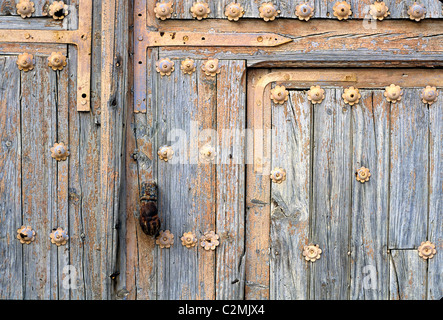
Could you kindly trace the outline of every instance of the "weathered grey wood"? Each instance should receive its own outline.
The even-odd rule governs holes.
[[[391,250],[390,259],[390,300],[422,300],[426,299],[426,278],[427,262],[419,257],[417,250]]]
[[[18,228],[22,225],[21,162],[21,129],[20,106],[20,73],[16,64],[16,57],[0,57],[0,99],[0,137],[1,141],[0,150],[0,264],[0,299],[23,299],[23,251],[22,246],[16,237]]]
[[[314,125],[313,178],[313,200],[310,224],[311,231],[310,242],[314,244],[318,244],[323,251],[321,258],[311,265],[310,299],[348,299],[348,293],[350,257],[348,257],[351,207],[351,178],[354,178],[352,171],[351,134],[351,108],[343,102],[342,96],[343,90],[326,88],[325,93],[326,97],[322,105],[314,107]]]
[[[369,181],[363,184],[352,178],[352,219],[351,242],[351,277],[350,300],[380,300],[387,299],[389,294],[389,262],[387,252],[389,184],[389,159],[390,117],[390,104],[385,98],[382,90],[361,90],[362,99],[360,103],[352,107],[353,155],[353,173],[363,166],[370,169],[371,176]]]
[[[306,93],[302,91],[290,91],[290,98],[285,105],[272,105],[272,116],[273,132],[272,139],[272,168],[281,167],[286,170],[287,178],[282,184],[273,183],[271,187],[271,226],[270,299],[280,300],[285,299],[308,299],[308,269],[309,265],[302,255],[303,247],[308,244],[309,234],[310,201],[311,183],[311,117],[312,107]]]
[[[404,89],[402,101],[391,106],[391,155],[389,227],[389,249],[410,249],[417,248],[421,242],[426,240],[428,212],[428,189],[429,133],[428,129],[429,113],[427,106],[420,99],[421,89]]]
[[[12,15],[21,17],[17,14],[17,10],[16,5],[21,0],[0,0],[0,16],[7,16]],[[33,13],[31,18],[25,18],[30,19],[38,17],[48,17],[49,9],[49,5],[53,2],[46,0],[33,0],[35,12]],[[70,5],[73,1],[68,0],[64,0],[64,3]]]

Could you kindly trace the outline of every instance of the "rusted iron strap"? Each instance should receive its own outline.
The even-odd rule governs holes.
[[[76,45],[78,52],[77,75],[77,111],[90,111],[90,89],[91,67],[91,59],[92,41],[91,37],[92,29],[92,0],[80,0],[78,13],[79,17],[79,28],[76,30],[11,30],[1,30],[0,37],[0,43],[48,43],[69,44]]]

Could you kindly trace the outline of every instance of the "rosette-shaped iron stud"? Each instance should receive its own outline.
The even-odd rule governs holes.
[[[207,18],[211,11],[208,4],[207,3],[198,1],[194,3],[190,10],[193,17],[197,19],[197,20],[201,20]]]
[[[202,146],[199,151],[200,151],[200,155],[202,160],[206,162],[210,162],[214,160],[216,156],[216,152],[215,148],[208,144],[207,144],[203,146]]]
[[[48,58],[48,66],[52,68],[54,71],[58,70],[62,70],[67,64],[66,57],[60,52],[52,52],[52,53]]]
[[[206,232],[201,239],[200,245],[207,251],[211,250],[215,250],[216,248],[219,244],[219,236],[213,231],[208,231],[210,232]]]
[[[208,76],[213,76],[213,77],[220,73],[219,60],[217,59],[210,59],[203,64],[202,67],[203,72]]]
[[[171,146],[165,146],[167,145],[160,147],[159,151],[158,152],[159,158],[164,161],[167,162],[173,158],[174,152]]]
[[[157,61],[156,65],[156,69],[158,73],[160,73],[161,76],[165,76],[165,75],[169,76],[175,69],[174,64],[173,60],[172,62],[169,58],[165,58],[158,61]]]
[[[295,13],[299,20],[303,20],[307,21],[313,16],[314,12],[314,8],[307,3],[302,3],[298,5],[297,5]]]
[[[34,69],[35,62],[34,58],[32,54],[24,53],[20,55],[18,55],[17,62],[16,62],[19,69],[20,70],[26,72]]]
[[[369,181],[371,174],[369,169],[364,167],[359,168],[356,173],[356,178],[358,182],[364,183],[368,181]]]
[[[409,8],[407,13],[408,13],[410,19],[413,20],[417,21],[417,22],[425,18],[426,12],[427,12],[426,9],[423,4],[418,4],[417,2],[413,2],[415,3]]]
[[[187,248],[191,248],[195,246],[197,244],[198,240],[196,236],[193,232],[186,232],[186,234],[185,232],[181,238],[182,244],[182,245],[186,247]]]
[[[32,228],[31,226],[23,226],[17,230],[17,238],[20,242],[22,244],[29,244],[35,240],[35,232]]]
[[[233,2],[229,4],[228,4],[225,9],[225,15],[228,19],[230,21],[237,21],[243,16],[245,12],[243,8],[239,3]]]
[[[271,171],[270,177],[273,182],[279,184],[286,180],[286,170],[282,168],[278,167]]]
[[[156,244],[159,245],[160,248],[170,248],[174,243],[174,235],[168,230],[164,230],[166,231],[160,231],[160,233],[156,240]]]
[[[303,251],[303,255],[306,261],[315,262],[316,260],[320,259],[322,251],[319,247],[319,245],[307,245],[309,246],[304,246]]]
[[[428,86],[426,86],[426,88],[422,90],[421,97],[422,101],[425,103],[430,105],[437,101],[438,96],[438,92],[436,87]]]
[[[312,104],[318,104],[322,102],[324,100],[325,96],[325,90],[321,88],[321,87],[317,85],[318,86],[311,86],[310,90],[308,92],[308,100],[311,101]]]
[[[271,91],[271,97],[272,101],[276,104],[283,104],[288,100],[289,96],[289,91],[283,86],[276,85]]]
[[[430,259],[432,259],[436,253],[437,253],[435,244],[434,244],[429,241],[425,241],[427,242],[422,242],[418,249],[418,252],[419,256],[425,260]]]
[[[394,84],[391,84],[391,85],[385,88],[384,96],[385,96],[388,102],[395,103],[399,102],[401,100],[403,93],[401,87]]]
[[[34,12],[35,12],[34,3],[28,0],[20,0],[18,4],[16,5],[17,13],[18,14],[23,18],[31,17]]]
[[[361,95],[358,89],[352,86],[346,89],[345,89],[343,94],[342,97],[347,104],[351,105],[351,106],[356,104],[360,101]]]
[[[54,1],[49,7],[49,15],[50,15],[56,20],[60,20],[64,19],[64,17],[68,15],[69,11],[68,10],[68,5],[64,4],[64,2],[62,1]]]
[[[196,65],[194,60],[188,58],[181,62],[181,69],[185,74],[189,74],[190,75],[196,71]]]
[[[51,155],[55,160],[60,161],[65,161],[70,154],[69,149],[69,148],[62,143],[55,143],[53,147],[50,149]]]
[[[155,7],[154,10],[155,15],[156,13],[156,18],[163,20],[169,19],[172,17],[173,7],[173,2],[171,1],[167,2],[157,2]]]
[[[57,229],[53,229],[51,234],[50,235],[51,243],[56,245],[57,246],[62,246],[66,244],[69,238],[69,237],[66,231],[61,228],[55,228]]]
[[[260,17],[264,19],[264,21],[273,21],[279,15],[281,11],[279,10],[277,10],[276,6],[271,2],[266,2],[262,4],[259,9],[260,15]]]
[[[381,2],[377,1],[370,5],[370,9],[369,13],[373,18],[374,19],[380,20],[380,21],[389,16],[390,14],[388,6],[383,2]]]
[[[342,2],[336,2],[334,6],[333,7],[333,15],[339,20],[345,20],[349,18],[352,14],[351,7],[351,5],[345,1],[340,1]]]

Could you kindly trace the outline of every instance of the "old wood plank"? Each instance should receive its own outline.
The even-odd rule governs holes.
[[[16,64],[16,57],[0,57],[0,99],[0,137],[1,141],[0,150],[0,264],[0,272],[2,276],[0,280],[0,299],[23,299],[23,251],[22,246],[16,238],[18,228],[22,225],[21,164],[21,129],[20,106],[20,73]]]
[[[28,18],[24,19],[19,16],[0,16],[0,29],[23,29],[46,30],[62,30],[66,29],[66,21],[60,20],[49,19],[33,18]]]
[[[352,181],[352,219],[351,242],[351,277],[350,300],[376,300],[387,299],[389,294],[389,262],[387,253],[389,174],[390,103],[386,100],[381,90],[361,90],[362,97],[361,102],[352,108],[353,122],[353,171],[355,172],[363,166],[370,169],[371,176],[369,181],[363,184],[354,179]]]
[[[272,105],[272,168],[280,167],[285,169],[287,174],[286,180],[281,184],[273,183],[271,187],[271,226],[270,299],[282,300],[307,299],[308,295],[308,285],[309,281],[308,264],[302,255],[303,247],[308,244],[309,236],[309,227],[311,180],[311,117],[312,106],[305,91],[290,91],[290,98],[285,105]]]
[[[18,15],[17,12],[16,4],[19,3],[19,0],[0,0],[0,16]],[[35,12],[33,13],[31,18],[27,18],[25,19],[30,19],[36,17],[45,17],[48,15],[50,2],[46,0],[33,0],[31,1],[35,4],[34,5]],[[70,4],[70,0],[66,0],[63,2],[69,5]]]
[[[429,112],[425,104],[420,100],[420,89],[405,89],[401,103],[393,104],[391,108],[391,157],[390,190],[389,229],[389,248],[396,249],[410,249],[417,248],[426,238],[427,230],[428,208],[428,154],[429,134],[428,130]]]

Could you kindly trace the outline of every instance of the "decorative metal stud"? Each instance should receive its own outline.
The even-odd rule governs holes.
[[[283,104],[288,100],[289,96],[289,92],[284,86],[280,86],[279,85],[275,86],[271,91],[271,98],[275,104]]]
[[[35,232],[32,228],[31,226],[23,226],[17,230],[17,238],[20,242],[22,244],[29,244],[35,240]]]
[[[204,2],[199,2],[199,1],[194,3],[190,10],[193,17],[199,20],[206,19],[211,11],[208,4]]]
[[[60,20],[64,19],[64,17],[68,15],[69,11],[68,10],[68,5],[64,4],[64,2],[62,1],[54,1],[49,7],[49,15],[50,15],[56,20]]]
[[[65,161],[70,154],[68,147],[66,146],[62,143],[55,143],[53,147],[50,149],[51,155],[55,160],[60,161]]]
[[[273,182],[279,184],[286,180],[286,170],[282,168],[278,167],[271,171],[270,177]]]
[[[216,156],[216,152],[215,148],[208,144],[207,144],[200,148],[200,154],[202,159],[206,162],[210,162],[214,160]]]
[[[208,76],[213,76],[213,77],[220,73],[219,62],[219,60],[217,59],[210,59],[203,64],[202,67],[203,72]]]
[[[158,154],[160,159],[165,161],[166,162],[167,162],[172,159],[174,152],[171,146],[165,146],[167,145],[163,146],[159,149]]]
[[[364,183],[368,181],[369,181],[371,174],[369,169],[364,167],[361,167],[356,173],[356,177],[357,181],[362,182],[360,183]]]
[[[190,75],[196,71],[196,65],[194,60],[188,58],[183,61],[182,61],[181,65],[181,69],[185,74],[189,74]]]
[[[272,2],[266,2],[261,5],[259,9],[260,15],[260,17],[264,19],[264,21],[273,21],[281,12],[282,11],[278,10]]]
[[[165,75],[169,76],[175,69],[174,64],[175,63],[168,58],[165,58],[160,60],[156,63],[156,68],[157,72],[159,72],[161,76],[165,76]]]
[[[17,62],[16,62],[19,69],[25,72],[29,71],[34,69],[35,62],[34,58],[32,54],[24,53],[20,55],[18,55]]]
[[[385,88],[384,96],[385,96],[388,102],[395,103],[399,102],[402,98],[403,92],[400,86],[394,85],[396,84],[391,84],[391,85]]]
[[[16,5],[17,13],[18,14],[23,18],[31,17],[34,12],[35,12],[34,3],[28,0],[20,0],[18,4]]]
[[[314,8],[307,3],[302,3],[298,5],[297,5],[295,13],[299,20],[303,20],[307,21],[313,16],[314,12]]]
[[[333,15],[339,19],[337,20],[345,20],[349,18],[352,14],[351,7],[351,5],[345,1],[340,1],[342,2],[336,2],[334,6],[333,7]]]
[[[431,241],[425,241],[427,242],[422,242],[418,249],[418,252],[419,256],[425,260],[430,259],[432,259],[437,252],[436,249],[436,245],[430,242]]]
[[[245,12],[243,8],[239,3],[233,2],[226,6],[225,12],[225,16],[227,16],[228,20],[231,21],[237,21],[243,16]]]
[[[407,12],[411,20],[419,21],[425,18],[426,12],[427,12],[426,9],[423,4],[418,4],[417,2],[413,2],[415,3],[408,9],[408,12]]]
[[[208,231],[210,232],[206,232],[201,239],[201,246],[207,251],[211,250],[215,250],[216,248],[219,244],[219,236],[213,231]]]
[[[168,230],[164,231],[160,231],[160,233],[156,240],[156,244],[159,245],[160,248],[170,248],[174,243],[174,235]]]
[[[66,244],[69,238],[69,237],[66,231],[61,228],[56,228],[58,229],[53,229],[51,234],[50,235],[51,243],[56,245],[57,246],[62,246]]]
[[[165,20],[171,18],[172,16],[173,8],[173,2],[171,1],[167,2],[157,2],[156,5],[154,9],[154,13],[155,13],[157,18],[161,20]]]
[[[303,251],[303,256],[304,256],[306,261],[314,262],[319,259],[320,259],[322,251],[319,247],[319,245],[307,245],[309,246],[304,246]]]
[[[66,57],[60,52],[52,52],[52,53],[48,58],[48,66],[52,68],[54,71],[58,70],[62,70],[67,64]]]
[[[380,20],[380,21],[389,16],[390,14],[388,6],[383,2],[376,1],[376,2],[370,5],[370,9],[369,13],[373,18],[374,19]]]
[[[311,101],[312,104],[318,104],[322,102],[324,100],[325,96],[325,90],[321,88],[321,87],[317,85],[318,86],[311,86],[310,90],[308,92],[308,100]]]
[[[428,86],[426,86],[426,88],[422,90],[421,97],[423,102],[430,105],[437,101],[438,96],[438,92],[436,87]]]
[[[181,238],[182,244],[182,245],[186,247],[187,248],[191,248],[195,246],[197,244],[198,240],[196,236],[193,232],[186,232],[186,234],[185,232]]]
[[[356,104],[360,101],[361,95],[358,89],[352,86],[346,89],[345,89],[343,94],[342,97],[346,103],[352,106]]]

